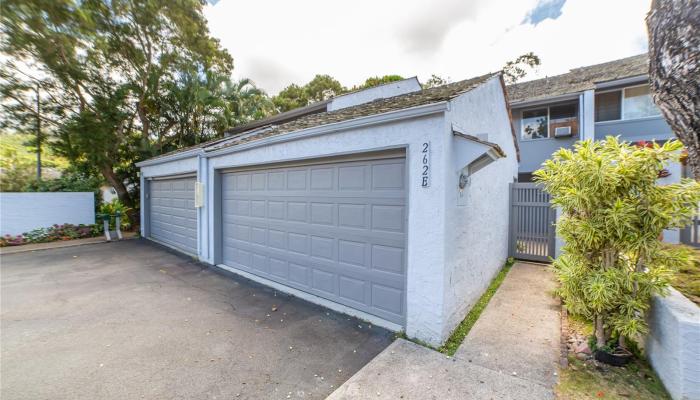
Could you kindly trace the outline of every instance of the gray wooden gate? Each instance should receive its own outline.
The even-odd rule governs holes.
[[[694,217],[690,225],[685,228],[681,230],[681,242],[688,245],[696,247],[700,247],[700,208]]]
[[[692,246],[696,247],[700,247],[700,204],[698,204],[698,207],[690,225],[680,230],[680,238],[682,243]],[[693,176],[689,166],[687,164],[683,166],[682,173],[682,177],[687,178],[692,178]]]
[[[555,255],[555,239],[556,235],[554,224],[556,220],[556,210],[551,207],[549,194],[544,191],[537,183],[511,183],[510,198],[511,207],[509,244],[510,248],[510,256],[518,259],[549,262]]]

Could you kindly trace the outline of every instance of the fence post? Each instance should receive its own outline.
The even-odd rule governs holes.
[[[121,220],[121,213],[120,211],[116,211],[115,220],[115,226],[117,237],[120,240],[124,239],[123,238],[120,228]]]
[[[105,233],[105,237],[107,241],[111,241],[111,238],[109,228],[109,222],[110,218],[109,214],[102,214],[104,233]]]
[[[508,246],[508,257],[515,257],[514,244],[514,231],[515,227],[514,218],[513,194],[514,188],[514,184],[512,181],[509,185],[509,205],[508,209],[509,215],[509,223]]]

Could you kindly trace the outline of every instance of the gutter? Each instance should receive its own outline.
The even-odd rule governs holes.
[[[647,73],[640,75],[607,81],[597,82],[595,84],[595,89],[601,89],[612,88],[618,86],[624,86],[629,84],[633,84],[647,82],[649,81],[649,77]]]
[[[134,165],[137,167],[142,167],[155,165],[163,163],[192,157],[203,153],[203,147],[193,149],[176,153],[169,156],[165,156],[146,160],[139,162]]]
[[[576,91],[578,92],[573,92],[551,97],[546,97],[533,100],[527,100],[511,102],[510,104],[511,108],[520,108],[545,104],[562,101],[573,100],[578,99],[582,91]]]

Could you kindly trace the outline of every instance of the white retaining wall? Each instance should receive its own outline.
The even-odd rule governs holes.
[[[33,192],[13,193],[5,192],[0,194],[0,235],[18,235],[39,228],[45,228],[55,224],[95,224],[95,197],[93,192]]]
[[[654,297],[649,318],[650,333],[647,338],[646,349],[648,359],[663,382],[666,388],[674,400],[700,400],[700,308],[674,289],[667,297]]]

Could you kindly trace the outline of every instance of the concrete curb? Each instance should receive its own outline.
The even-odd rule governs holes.
[[[92,244],[105,243],[109,242],[102,236],[97,237],[80,239],[76,239],[67,241],[60,241],[45,243],[39,243],[16,246],[0,247],[0,256],[4,255],[17,254],[29,252],[55,249],[72,247]],[[127,232],[123,234],[123,240],[128,240],[138,238],[137,234],[133,232]],[[111,242],[117,241],[116,239]]]

